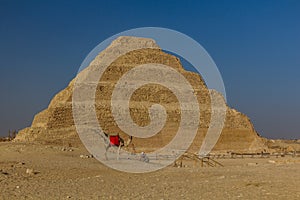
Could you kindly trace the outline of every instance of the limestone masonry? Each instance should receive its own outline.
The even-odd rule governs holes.
[[[214,98],[223,98],[219,93],[209,90],[200,75],[195,73],[184,70],[178,58],[162,51],[152,39],[131,37],[124,36],[118,38],[95,58],[86,69],[79,73],[78,76],[83,76],[87,73],[97,70],[97,64],[106,54],[117,52],[129,46],[145,47],[142,49],[132,51],[120,57],[109,66],[97,84],[95,107],[99,123],[103,130],[107,133],[113,133],[118,132],[125,140],[129,137],[119,129],[112,115],[111,108],[111,97],[115,85],[122,76],[131,69],[139,65],[149,63],[157,63],[169,66],[181,73],[190,83],[193,87],[199,103],[200,111],[200,125],[196,136],[189,150],[196,153],[199,149],[210,123],[211,112],[210,99],[210,92]],[[18,141],[34,141],[48,143],[70,144],[74,146],[80,146],[81,142],[77,134],[73,119],[72,108],[72,94],[76,78],[71,81],[69,85],[54,97],[47,108],[35,116],[31,126],[20,131],[15,140]],[[145,139],[133,138],[132,143],[137,151],[150,151],[163,146],[170,142],[176,133],[180,120],[180,107],[177,98],[173,93],[163,86],[155,84],[148,84],[135,91],[131,98],[129,107],[133,121],[140,126],[146,126],[149,122],[149,117],[148,110],[152,105],[157,103],[165,107],[168,115],[166,123],[163,129],[155,136]],[[258,135],[251,122],[247,116],[233,109],[227,107],[226,120],[221,136],[213,150],[220,152],[226,152],[230,151],[239,152],[260,152],[268,149],[265,140]]]

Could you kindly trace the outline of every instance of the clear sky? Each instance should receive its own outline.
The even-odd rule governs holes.
[[[50,100],[58,91],[62,90],[75,75],[81,63],[86,56],[98,43],[115,34],[129,29],[149,26],[170,28],[186,34],[200,43],[208,52],[216,63],[222,75],[226,89],[228,104],[249,116],[257,131],[263,136],[271,138],[300,138],[300,89],[300,1],[296,0],[220,1],[158,0],[116,1],[112,0],[106,1],[46,1],[32,0],[22,1],[0,0],[0,90],[1,94],[0,103],[0,135],[7,135],[9,129],[21,129],[30,125],[34,115],[38,112],[46,108]]]

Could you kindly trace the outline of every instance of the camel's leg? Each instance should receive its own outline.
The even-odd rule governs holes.
[[[117,160],[119,160],[120,153],[121,145],[119,145],[117,153]]]
[[[107,159],[108,161],[107,152],[110,147],[110,145],[107,145],[105,149],[105,153],[104,153],[106,161]]]

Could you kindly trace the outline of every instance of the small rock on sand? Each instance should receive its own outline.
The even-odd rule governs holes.
[[[257,166],[259,164],[257,163],[247,163],[247,166]]]
[[[93,158],[93,155],[89,154],[91,155],[80,155],[80,158]]]
[[[37,174],[38,173],[33,170],[35,169],[29,168],[26,169],[26,174],[33,175]]]

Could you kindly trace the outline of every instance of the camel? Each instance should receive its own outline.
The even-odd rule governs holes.
[[[105,149],[105,156],[106,160],[108,160],[107,155],[108,150],[111,148],[117,148],[117,160],[119,160],[119,157],[121,148],[126,147],[128,147],[131,143],[133,138],[131,135],[125,142],[124,139],[120,137],[118,133],[116,134],[109,134],[102,132],[105,134],[101,134],[102,138],[104,139]]]

